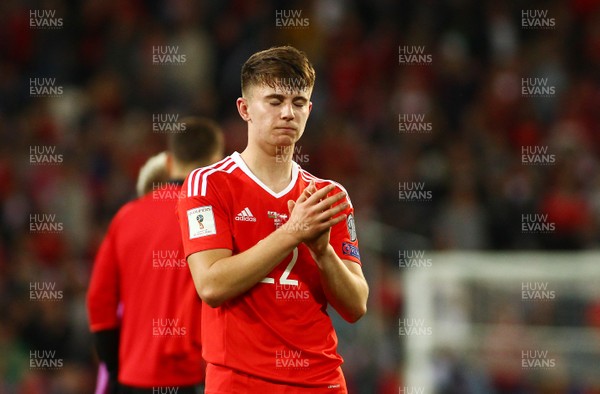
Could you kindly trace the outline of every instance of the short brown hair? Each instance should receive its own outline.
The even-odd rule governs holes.
[[[280,87],[287,89],[293,88],[297,90],[312,89],[316,77],[314,68],[308,59],[305,53],[291,46],[274,47],[255,53],[244,63],[241,73],[241,84],[242,94],[245,94],[249,86],[256,86],[265,85],[273,88]]]
[[[185,131],[170,134],[168,140],[168,147],[175,160],[184,164],[203,163],[209,160],[218,152],[222,152],[224,148],[224,142],[223,133],[220,127],[213,121],[207,118],[201,117],[185,117],[180,122],[185,125]]]

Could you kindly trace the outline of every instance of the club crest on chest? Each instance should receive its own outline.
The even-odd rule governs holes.
[[[275,211],[267,211],[267,214],[268,218],[273,220],[274,221],[274,225],[276,229],[278,228],[286,222],[288,218],[288,215],[286,214],[279,213]]]

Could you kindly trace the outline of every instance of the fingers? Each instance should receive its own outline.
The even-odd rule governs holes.
[[[341,212],[348,208],[349,204],[347,203],[341,203],[343,204],[339,204],[334,207],[329,206],[329,207],[324,210],[319,216],[320,221],[321,220],[325,220],[334,216],[335,216]]]
[[[315,204],[319,203],[323,201],[329,201],[329,204],[323,204],[320,206],[326,205],[330,205],[341,199],[345,197],[345,193],[341,192],[336,194],[337,197],[333,199],[326,199],[327,195],[335,189],[335,185],[331,184],[319,189],[318,190],[313,180],[304,190],[300,196],[296,201],[297,203],[301,203],[306,201],[310,204]]]
[[[332,206],[332,205],[346,197],[346,193],[340,192],[332,196],[326,198],[321,201],[317,204],[315,205],[315,209],[322,211],[326,210]],[[344,203],[345,205],[344,210],[348,205],[348,203]]]
[[[307,200],[312,194],[316,192],[316,187],[313,180],[309,184],[303,191],[296,201],[296,202],[301,203]]]
[[[337,224],[346,219],[346,215],[341,213],[349,207],[349,202],[343,201],[346,197],[346,193],[342,192],[329,196],[336,188],[334,184],[329,184],[321,188],[317,188],[314,181],[311,181],[309,185],[303,190],[301,194],[295,202],[291,200],[287,203],[290,214],[290,221],[293,221],[308,224],[311,229],[308,233],[317,234],[327,230]],[[315,235],[307,234],[309,239]],[[292,211],[294,211],[294,218],[292,218]]]
[[[315,184],[313,180],[309,185],[305,190],[309,189],[308,190],[308,191],[311,195],[310,194],[309,200],[315,201],[319,201],[323,199],[331,192],[335,189],[335,186],[331,184],[324,187],[320,189],[317,189]]]
[[[341,214],[343,215],[340,215],[331,219],[324,224],[328,225],[326,226],[330,228],[343,221],[347,218],[347,215],[345,214]]]
[[[334,189],[334,185],[329,185],[318,190],[314,181],[311,181],[307,187],[303,191],[299,198],[296,201],[299,203],[303,202],[312,198],[311,202],[317,200],[318,201],[324,198],[330,192]]]
[[[347,214],[344,214],[333,217],[331,215],[324,218],[325,221],[319,224],[317,228],[317,231],[325,231],[332,228],[334,226],[339,223],[343,221],[347,218]]]
[[[326,214],[319,216],[323,217],[327,216],[330,217],[340,212],[350,206],[347,202],[337,205],[334,210],[330,210],[334,204],[344,199],[347,195],[343,192],[339,192],[331,196],[327,197],[328,194],[335,189],[335,186],[331,184],[317,190],[313,180],[304,190],[294,205],[301,204],[305,206],[310,207],[311,211]]]
[[[314,180],[311,180],[305,190],[308,190],[309,192],[310,195],[318,190],[317,188]]]

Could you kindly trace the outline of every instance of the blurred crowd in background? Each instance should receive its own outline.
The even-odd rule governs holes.
[[[86,393],[94,386],[96,366],[83,303],[95,252],[114,213],[135,195],[135,181],[140,167],[148,157],[165,149],[165,134],[152,128],[159,115],[206,115],[218,121],[226,133],[227,153],[244,149],[247,130],[234,105],[240,93],[240,66],[254,51],[289,43],[306,52],[317,72],[312,114],[296,152],[299,164],[318,176],[337,180],[347,188],[355,207],[365,271],[371,287],[369,314],[355,326],[339,324],[340,350],[346,360],[345,369],[351,393],[397,393],[402,384],[402,348],[397,325],[405,296],[399,284],[398,250],[576,250],[597,248],[600,240],[600,0],[506,2],[470,1],[325,0],[321,1],[170,1],[64,0],[30,1],[4,0],[0,8],[0,393]],[[64,359],[64,366],[56,371],[30,369],[30,349],[52,349]],[[65,294],[61,300],[31,301],[29,293],[32,282],[54,283]],[[553,28],[523,28],[522,10],[545,10],[555,21]],[[547,78],[555,93],[542,97],[526,97],[522,90],[523,78]],[[63,22],[59,28],[31,28],[30,11],[52,9]],[[519,377],[512,380],[490,374],[486,380],[500,392],[531,392]],[[30,88],[34,78],[53,78],[62,91],[53,97],[33,97]],[[31,231],[32,214],[53,214],[64,229],[57,232]],[[523,214],[541,214],[554,227],[550,232],[522,232]],[[431,131],[413,133],[400,131],[399,120],[404,114],[421,114]],[[284,28],[275,23],[277,10],[298,10],[309,25]],[[186,59],[180,64],[155,64],[152,53],[158,47],[176,48]],[[522,147],[542,147],[555,159],[548,164],[524,163]],[[426,64],[403,64],[399,58],[399,47],[421,48],[429,58]],[[398,189],[414,183],[430,192],[425,200],[403,201]],[[30,155],[51,148],[60,163],[33,163]],[[588,324],[600,327],[598,314],[591,313]]]

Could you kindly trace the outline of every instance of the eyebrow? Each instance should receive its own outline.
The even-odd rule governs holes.
[[[274,93],[266,96],[265,95],[265,99],[276,99],[282,101],[287,97],[281,94]],[[292,99],[292,101],[297,101],[299,100],[305,102],[305,103],[308,102],[308,99],[302,96],[294,96]]]

